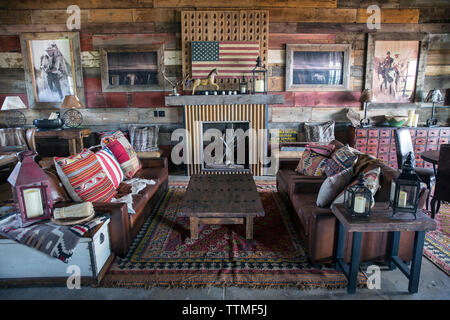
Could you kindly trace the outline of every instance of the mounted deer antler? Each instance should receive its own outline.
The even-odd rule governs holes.
[[[189,79],[189,73],[186,74],[185,77],[180,80],[176,82],[174,82],[167,77],[165,73],[165,69],[162,69],[161,73],[164,79],[168,82],[169,82],[172,87],[172,94],[170,95],[180,95],[177,93],[177,89],[181,84],[185,83],[186,80]]]

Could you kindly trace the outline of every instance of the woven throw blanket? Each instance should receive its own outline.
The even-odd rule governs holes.
[[[112,199],[111,202],[123,203],[127,203],[128,213],[132,214],[136,213],[133,207],[133,195],[136,195],[148,185],[153,185],[157,183],[153,180],[144,179],[138,178],[134,178],[121,182],[127,184],[130,186],[131,192],[121,197]]]
[[[84,234],[92,229],[96,226],[106,221],[110,216],[104,215],[96,217],[90,221],[79,225],[69,226],[62,226],[46,221],[38,222],[23,228],[19,227],[19,222],[15,213],[5,217],[0,220],[0,234],[8,238],[35,249],[67,263],[69,262],[77,245]]]

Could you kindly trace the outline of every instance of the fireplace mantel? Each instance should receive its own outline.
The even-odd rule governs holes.
[[[248,94],[243,95],[191,95],[169,96],[165,96],[165,106],[176,106],[199,105],[222,105],[245,104],[270,104],[268,105],[277,104],[284,104],[284,95],[278,94],[279,95],[267,94],[254,94],[256,95]]]

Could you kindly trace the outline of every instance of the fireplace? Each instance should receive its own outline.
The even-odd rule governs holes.
[[[219,122],[215,121],[211,122],[207,121],[202,121],[202,171],[212,171],[241,172],[250,172],[250,123],[246,121]]]

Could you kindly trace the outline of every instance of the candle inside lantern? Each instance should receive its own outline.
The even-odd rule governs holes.
[[[400,191],[399,193],[398,206],[402,207],[406,207],[407,199],[407,192],[403,191]]]
[[[408,115],[407,126],[412,127],[414,123],[415,111],[416,110],[409,110]]]
[[[396,185],[395,187],[395,183],[393,180],[391,184],[390,195],[390,200],[393,201],[394,201],[395,193]]]
[[[29,218],[33,218],[41,216],[44,214],[43,209],[42,203],[41,190],[38,188],[32,188],[25,190],[23,193],[25,205],[27,216]]]
[[[255,83],[255,92],[264,92],[264,80],[256,80]]]
[[[415,114],[413,118],[413,126],[416,127],[418,126],[419,115],[417,114]]]
[[[366,200],[363,196],[355,196],[354,203],[354,211],[357,213],[363,213],[365,212]]]

